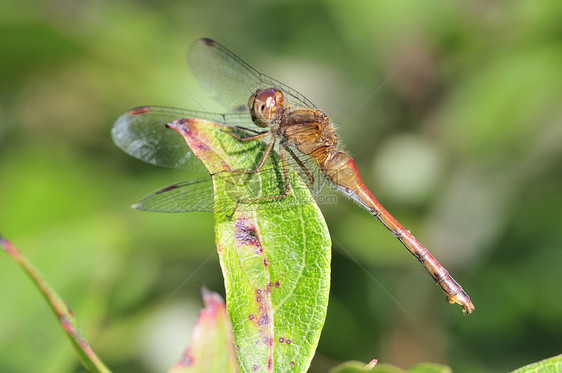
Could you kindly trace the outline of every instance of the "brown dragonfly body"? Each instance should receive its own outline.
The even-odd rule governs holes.
[[[404,228],[378,201],[364,184],[352,158],[338,149],[338,138],[328,116],[320,110],[309,108],[292,110],[286,106],[282,91],[273,87],[263,90],[259,90],[250,97],[248,104],[253,122],[260,127],[270,126],[269,130],[240,140],[250,140],[273,135],[257,171],[261,168],[278,138],[280,142],[281,159],[286,169],[284,150],[286,150],[304,170],[309,179],[310,183],[314,182],[313,176],[287,145],[292,145],[303,154],[314,159],[324,175],[335,188],[354,200],[366,209],[382,223],[408,250],[424,267],[446,294],[448,303],[460,303],[465,313],[472,313],[474,307],[468,295],[449,273],[409,231]]]
[[[210,39],[200,39],[190,48],[189,59],[195,74],[203,85],[219,103],[235,111],[230,114],[211,113],[164,107],[148,106],[133,109],[121,116],[115,123],[112,133],[115,143],[127,153],[152,164],[189,170],[193,156],[182,138],[165,127],[176,129],[179,133],[186,130],[184,124],[189,118],[207,120],[237,129],[247,130],[244,137],[239,136],[236,131],[231,131],[232,136],[242,141],[260,140],[270,137],[261,160],[255,170],[238,170],[229,172],[254,173],[262,171],[269,155],[277,143],[285,180],[285,193],[251,200],[239,201],[240,203],[281,198],[291,193],[288,175],[288,168],[295,170],[308,185],[313,195],[319,193],[326,181],[361,205],[382,222],[387,229],[402,243],[423,266],[446,293],[448,302],[461,304],[466,314],[472,312],[474,307],[470,299],[460,286],[439,263],[375,198],[363,183],[352,158],[338,149],[338,139],[329,117],[305,97],[286,85],[257,71],[227,49]],[[136,207],[144,210],[172,212],[195,211],[210,211],[212,204],[212,194],[204,193],[204,197],[194,198],[193,188],[199,186],[200,190],[208,190],[212,192],[212,188],[203,188],[200,181],[189,181],[169,186],[143,199]]]

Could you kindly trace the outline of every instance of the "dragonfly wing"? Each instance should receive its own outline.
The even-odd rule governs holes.
[[[257,71],[225,47],[211,39],[203,38],[193,43],[188,54],[188,59],[194,73],[203,87],[210,92],[215,100],[230,110],[242,112],[248,112],[247,102],[249,98],[257,89],[278,88],[283,92],[286,101],[294,108],[304,107],[315,108],[314,104],[301,94],[279,81]]]
[[[252,201],[252,209],[277,209],[277,199],[267,199],[284,193],[284,176],[279,160],[275,162],[255,174],[242,174],[234,172],[228,172],[216,174],[212,177],[222,179],[228,186],[227,193],[223,197],[235,202],[243,202],[235,208],[247,209],[247,202]],[[145,197],[132,207],[140,210],[149,211],[174,213],[200,211],[205,212],[213,211],[214,197],[214,190],[211,176],[176,183],[161,189]],[[319,173],[318,167],[314,168],[312,163],[304,161],[304,168],[291,159],[287,159],[290,166],[300,177],[304,182],[308,184],[310,174],[315,180],[309,188],[314,197],[324,188],[324,179]],[[291,201],[296,204],[309,203],[308,199]],[[286,198],[293,198],[294,192]]]
[[[152,106],[145,106],[132,109],[120,116],[115,122],[111,132],[113,140],[117,146],[130,155],[145,162],[160,166],[198,172],[206,172],[202,164],[193,154],[187,145],[183,137],[174,130],[166,127],[166,124],[176,119],[182,119],[189,118],[206,120],[223,125],[251,127],[255,128],[248,114],[237,113],[233,114],[226,114],[210,113],[166,107]]]
[[[145,197],[138,203],[133,206],[134,208],[145,211],[168,212],[172,213],[197,211],[208,212],[213,210],[213,186],[210,176],[207,178],[190,180],[170,185]]]
[[[284,183],[282,172],[278,169],[268,168],[257,174],[243,174],[227,172],[213,175],[227,185],[221,197],[231,202],[232,210],[223,211],[230,214],[236,209],[243,210],[247,208],[258,209],[276,209],[278,204],[276,199],[268,199],[267,197],[278,195],[284,192]],[[214,210],[214,191],[211,176],[204,178],[175,183],[150,194],[133,206],[134,208],[145,211],[175,213],[199,211],[204,212],[210,212]],[[309,200],[300,201],[294,200],[294,203],[305,203]]]

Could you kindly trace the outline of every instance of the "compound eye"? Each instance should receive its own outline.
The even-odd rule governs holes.
[[[249,101],[250,111],[252,115],[252,118],[255,124],[261,127],[268,127],[273,121],[278,108],[283,108],[284,102],[283,94],[278,90],[273,88],[269,88],[262,91],[257,91],[255,95],[251,96]]]

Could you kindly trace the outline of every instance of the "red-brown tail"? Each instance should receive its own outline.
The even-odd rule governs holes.
[[[352,158],[341,152],[334,152],[325,159],[323,166],[324,172],[337,189],[356,201],[382,222],[385,226],[408,250],[424,267],[437,284],[441,286],[447,297],[447,302],[452,304],[457,303],[463,307],[464,313],[470,313],[475,309],[470,298],[458,283],[453,279],[449,273],[409,231],[404,228],[376,199],[363,183]]]

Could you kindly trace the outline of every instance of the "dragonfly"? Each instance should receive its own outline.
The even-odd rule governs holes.
[[[142,106],[129,110],[117,119],[112,129],[112,136],[115,143],[128,154],[152,164],[190,171],[196,170],[200,164],[178,132],[186,131],[187,124],[193,118],[210,121],[231,129],[230,134],[237,140],[242,142],[255,141],[264,142],[263,154],[254,169],[231,171],[242,174],[254,174],[268,172],[266,161],[275,153],[280,160],[282,172],[277,173],[282,180],[280,192],[239,202],[245,203],[286,198],[291,192],[288,177],[289,168],[299,174],[313,195],[317,195],[327,184],[356,202],[382,223],[421,264],[445,293],[447,302],[460,305],[465,313],[472,313],[474,307],[470,297],[428,250],[384,208],[364,184],[353,159],[340,148],[334,124],[328,116],[303,95],[283,83],[259,72],[215,40],[204,38],[193,43],[189,50],[188,59],[194,73],[204,88],[212,95],[215,100],[230,110],[228,114],[188,110],[158,106]],[[135,206],[142,210],[172,212],[195,211],[211,211],[213,198],[211,177],[173,184],[146,197]]]

